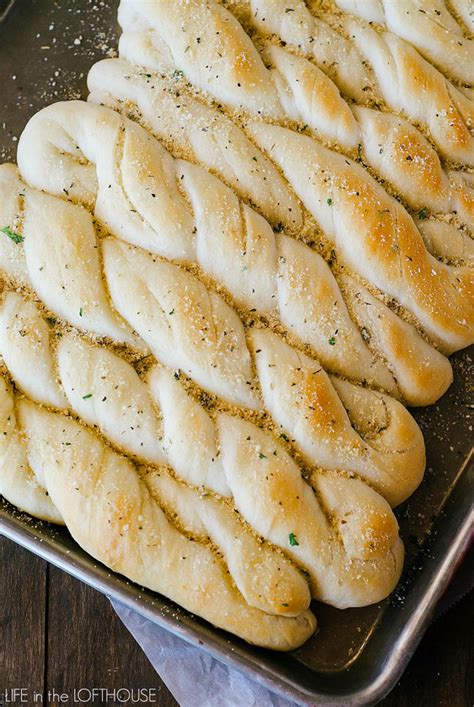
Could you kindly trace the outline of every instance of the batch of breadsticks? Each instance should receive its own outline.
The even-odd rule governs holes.
[[[89,70],[87,100],[49,104],[30,119],[18,143],[18,163],[0,166],[0,267],[3,284],[0,309],[0,493],[15,506],[37,518],[65,526],[80,546],[106,566],[252,644],[287,651],[303,644],[317,628],[312,599],[340,608],[366,606],[389,596],[401,576],[404,552],[394,511],[421,484],[426,462],[423,435],[407,407],[433,405],[453,382],[449,355],[473,342],[474,111],[472,18],[467,0],[340,0],[311,3],[300,0],[122,0],[117,14],[122,31],[118,57],[101,60]]]

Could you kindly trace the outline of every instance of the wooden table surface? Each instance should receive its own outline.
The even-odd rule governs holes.
[[[18,687],[28,688],[31,700],[34,691],[46,695],[49,690],[72,695],[74,689],[98,687],[138,689],[155,687],[157,696],[154,704],[166,707],[177,704],[154,671],[144,654],[120,621],[104,596],[4,538],[0,538],[0,628],[0,694],[7,688]],[[401,681],[390,695],[381,703],[385,707],[469,707],[474,704],[473,635],[473,605],[472,594],[462,600],[434,623],[425,636]],[[27,704],[41,704],[41,700],[31,701]]]

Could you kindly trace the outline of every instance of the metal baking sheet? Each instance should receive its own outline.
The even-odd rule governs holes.
[[[437,405],[413,412],[425,435],[428,459],[425,479],[417,492],[397,512],[406,551],[405,571],[399,586],[388,600],[370,607],[342,611],[316,603],[314,609],[319,625],[317,633],[301,648],[285,655],[255,648],[193,616],[157,594],[137,586],[99,564],[79,548],[66,531],[32,519],[0,499],[0,532],[66,571],[209,652],[277,692],[303,704],[371,704],[381,699],[396,683],[428,625],[436,605],[469,542],[473,519],[474,463],[470,457],[473,435],[472,350],[454,355],[455,384]],[[57,100],[84,97],[86,73],[93,62],[106,55],[113,56],[117,41],[116,2],[64,0],[0,0],[0,156],[2,161],[15,160],[17,140],[27,120],[40,108]]]

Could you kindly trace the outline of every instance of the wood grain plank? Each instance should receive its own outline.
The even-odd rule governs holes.
[[[17,687],[28,689],[29,704],[41,704],[41,701],[33,699],[33,692],[43,694],[45,665],[45,624],[47,577],[47,563],[9,540],[0,536],[0,566],[2,570],[0,574],[0,692]]]
[[[474,593],[473,591],[431,625],[419,646],[413,658],[399,683],[388,697],[379,704],[385,707],[471,707],[474,703]]]
[[[116,690],[120,688],[134,690],[156,688],[156,704],[165,707],[173,707],[177,704],[159,678],[141,649],[118,618],[106,597],[55,568],[51,567],[49,582],[49,607],[47,620],[48,642],[47,689],[72,695],[74,689],[100,687]],[[108,704],[99,700],[96,704]]]

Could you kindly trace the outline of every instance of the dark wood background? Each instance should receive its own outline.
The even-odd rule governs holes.
[[[51,689],[72,694],[73,688],[98,687],[137,689],[153,687],[157,689],[157,704],[166,707],[177,704],[159,678],[143,653],[116,615],[105,597],[4,538],[0,538],[0,690],[17,686],[44,693]],[[473,639],[473,602],[471,593],[433,623],[420,645],[403,678],[393,691],[381,704],[385,707],[470,707],[474,702]]]

